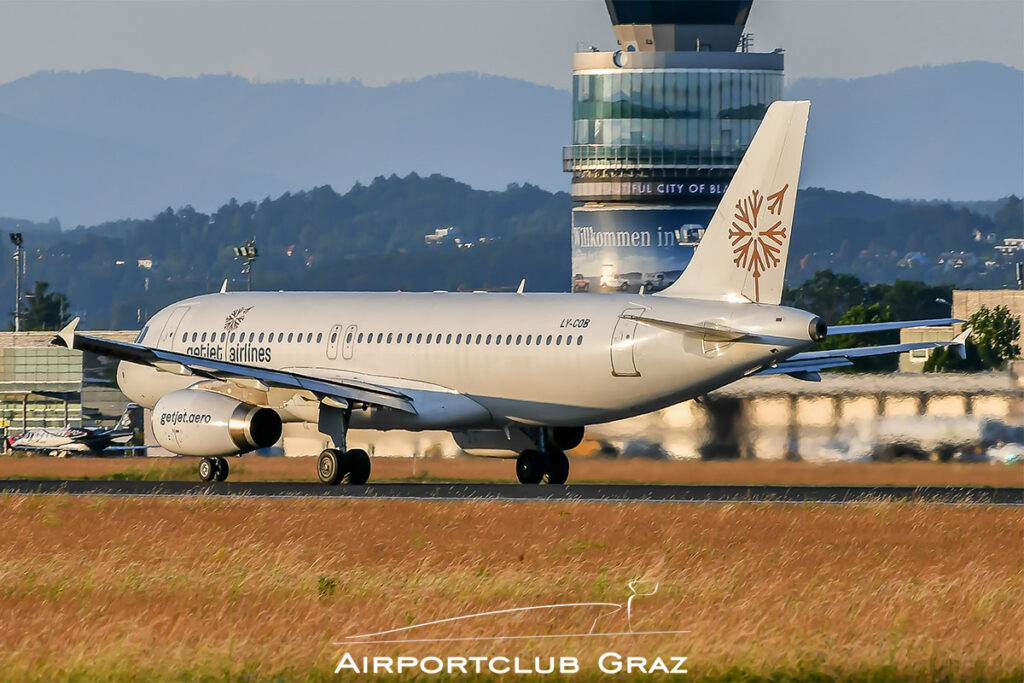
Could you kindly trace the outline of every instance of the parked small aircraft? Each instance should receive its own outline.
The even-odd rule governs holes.
[[[72,453],[78,453],[98,455],[110,450],[126,450],[136,448],[124,445],[135,435],[130,422],[130,412],[126,410],[114,428],[95,428],[75,427],[53,428],[32,428],[21,434],[8,437],[7,442],[9,449],[40,452],[58,456],[65,456]]]

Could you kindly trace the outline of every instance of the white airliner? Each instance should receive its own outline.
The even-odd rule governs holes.
[[[8,437],[7,442],[10,449],[46,453],[59,456],[64,456],[73,453],[97,455],[109,450],[131,450],[136,448],[123,446],[135,435],[131,427],[129,413],[127,410],[112,429],[76,427],[48,428],[32,428],[21,434]]]
[[[60,332],[54,343],[120,358],[117,380],[130,399],[152,410],[152,426],[159,444],[178,454],[200,456],[201,479],[226,478],[228,456],[268,446],[280,439],[283,422],[311,422],[335,444],[318,456],[318,475],[323,484],[366,483],[371,470],[367,452],[345,448],[348,429],[449,430],[462,448],[517,454],[516,471],[522,483],[565,483],[570,469],[564,452],[582,441],[584,426],[639,415],[700,396],[749,375],[781,373],[816,381],[820,370],[853,364],[851,358],[964,343],[964,335],[951,342],[927,342],[840,350],[810,351],[829,331],[815,314],[780,305],[810,102],[778,102],[771,105],[687,269],[676,282],[656,295],[630,294],[484,293],[223,292],[182,300],[151,317],[134,343],[114,342],[76,333],[77,319]],[[950,319],[833,327],[831,333],[858,333],[955,322]]]

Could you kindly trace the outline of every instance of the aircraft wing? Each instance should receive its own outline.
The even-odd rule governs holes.
[[[163,371],[205,379],[213,379],[232,382],[251,387],[255,383],[265,386],[309,391],[318,396],[390,408],[412,414],[417,414],[410,397],[391,388],[353,380],[325,379],[302,373],[277,370],[195,356],[132,343],[109,340],[81,334],[75,331],[80,318],[75,318],[53,338],[52,344],[76,350],[88,351],[156,368]]]
[[[852,359],[899,353],[922,349],[931,349],[952,346],[958,347],[961,357],[965,355],[965,343],[971,329],[967,329],[951,341],[931,341],[863,347],[803,352],[752,373],[754,375],[788,374],[798,379],[810,381],[820,381],[819,371],[840,367],[850,366],[854,364]]]

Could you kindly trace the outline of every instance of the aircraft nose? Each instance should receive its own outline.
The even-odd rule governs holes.
[[[808,328],[808,334],[810,339],[814,341],[821,341],[826,338],[828,329],[824,321],[819,317],[814,317],[810,322]]]

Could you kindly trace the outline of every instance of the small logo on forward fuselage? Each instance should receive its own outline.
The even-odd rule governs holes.
[[[226,317],[224,327],[225,331],[232,331],[237,329],[244,320],[246,315],[254,306],[245,307],[239,308],[233,311]]]

